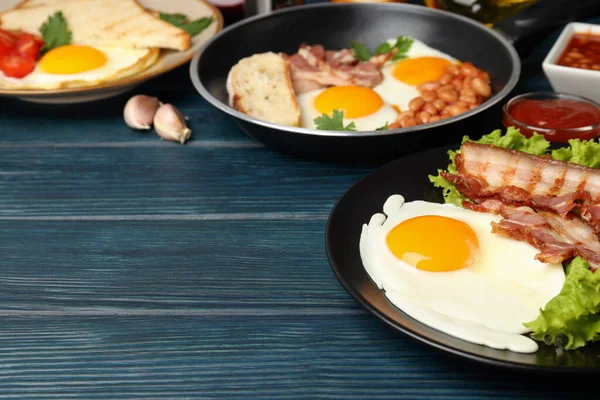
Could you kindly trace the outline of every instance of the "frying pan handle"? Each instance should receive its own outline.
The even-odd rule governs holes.
[[[600,0],[541,0],[529,6],[516,15],[502,20],[497,23],[494,28],[502,33],[512,42],[518,45],[520,41],[551,28],[579,19],[592,18],[600,13]]]

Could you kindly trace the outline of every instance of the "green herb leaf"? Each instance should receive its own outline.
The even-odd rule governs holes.
[[[376,127],[376,131],[385,130],[389,129],[388,122],[386,122],[384,126],[377,128]]]
[[[381,44],[374,50],[374,54],[376,55],[385,54],[389,53],[392,49],[392,45],[386,42],[385,42]]]
[[[168,13],[162,13],[161,11],[160,15],[160,19],[161,19],[169,23],[178,27],[186,23],[187,21],[187,16],[183,14],[179,13],[170,14]]]
[[[213,17],[204,17],[188,23],[188,19],[186,15],[179,13],[172,14],[164,13],[160,13],[160,18],[165,21],[179,28],[184,30],[192,36],[194,36],[200,33],[213,23]]]
[[[363,61],[367,61],[371,58],[371,54],[367,46],[361,43],[352,41],[354,42],[351,42],[351,46],[354,51],[355,56],[360,60]]]
[[[414,41],[412,38],[405,36],[399,36],[396,40],[396,42],[392,48],[397,49],[397,51],[392,58],[392,61],[396,61],[407,57],[407,53],[410,49]]]
[[[62,12],[58,11],[53,15],[48,17],[47,21],[43,23],[39,29],[44,41],[44,45],[41,51],[46,52],[54,48],[69,44],[71,43],[72,33],[69,31],[67,23]]]
[[[204,30],[209,26],[210,26],[213,21],[213,17],[206,17],[181,25],[180,28],[186,31],[192,36],[194,36],[200,33]]]
[[[317,117],[313,120],[318,130],[325,130],[348,131],[356,131],[354,122],[352,122],[346,126],[343,125],[343,118],[344,116],[343,111],[337,110],[333,110],[332,117],[326,114],[322,114],[321,116]]]

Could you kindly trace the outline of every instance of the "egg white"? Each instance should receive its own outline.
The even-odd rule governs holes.
[[[546,264],[533,259],[538,251],[527,243],[492,234],[490,223],[502,219],[498,216],[470,211],[450,204],[440,204],[417,201],[404,203],[404,197],[394,194],[385,203],[382,214],[374,214],[368,224],[364,224],[360,240],[360,254],[366,271],[379,288],[385,290],[386,297],[399,308],[413,318],[433,328],[464,340],[500,349],[507,349],[519,352],[534,352],[539,348],[535,342],[522,334],[529,332],[523,323],[534,320],[546,303],[560,292],[566,277],[561,264]],[[387,233],[404,220],[423,215],[436,215],[449,217],[466,223],[476,232],[479,242],[480,256],[474,266],[447,272],[431,272],[417,269],[396,258],[387,245],[386,240]]]
[[[383,126],[387,123],[391,123],[395,121],[399,114],[388,104],[384,103],[381,108],[374,113],[370,115],[358,118],[344,118],[344,127],[353,121],[357,131],[372,131]],[[314,102],[316,97],[326,89],[318,89],[297,95],[297,99],[301,114],[301,126],[305,128],[316,129],[316,125],[313,120],[323,114],[314,107]]]
[[[381,69],[384,79],[380,84],[373,88],[384,100],[386,103],[398,106],[403,111],[408,110],[408,105],[411,100],[420,95],[416,87],[405,83],[396,79],[393,75],[394,68],[401,60],[389,61],[383,65]],[[407,58],[428,57],[437,57],[446,59],[454,63],[459,61],[447,54],[435,49],[416,39],[413,39],[413,43],[407,53]],[[386,41],[392,46],[397,42],[395,38]]]
[[[140,72],[146,69],[156,62],[160,53],[160,49],[134,49],[92,46],[104,53],[107,59],[106,64],[95,69],[75,74],[52,74],[42,71],[38,63],[34,71],[28,75],[20,79],[16,78],[6,77],[0,70],[0,87],[4,87],[18,89],[55,89],[88,86],[124,78]]]

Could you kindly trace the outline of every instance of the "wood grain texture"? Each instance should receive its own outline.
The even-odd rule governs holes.
[[[318,163],[291,158],[262,147],[247,147],[243,148],[179,146],[157,141],[157,145],[150,146],[100,147],[3,147],[0,142],[0,218],[47,215],[57,216],[132,215],[277,212],[284,213],[318,213],[325,219],[336,200],[357,180],[371,170],[365,166]]]
[[[2,367],[0,371],[0,398],[46,399],[51,398],[165,398],[240,399],[425,399],[455,400],[478,399],[574,399],[588,397],[577,388],[562,381],[520,373],[502,372],[437,353],[382,326],[368,314],[350,316],[302,316],[281,316],[131,317],[47,317],[5,318],[0,329]]]
[[[173,311],[200,315],[223,314],[249,314],[300,315],[354,312],[353,302],[337,282],[328,264],[323,246],[325,219],[312,221],[253,220],[229,221],[224,220],[210,221],[0,221],[0,253],[3,257],[0,273],[0,312],[19,310],[34,314],[41,311],[96,313],[144,312],[168,314]]]

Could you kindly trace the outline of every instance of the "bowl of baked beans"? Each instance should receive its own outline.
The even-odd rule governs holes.
[[[567,24],[543,62],[542,66],[546,76],[549,80],[554,91],[582,96],[600,103],[600,25],[580,22]]]

